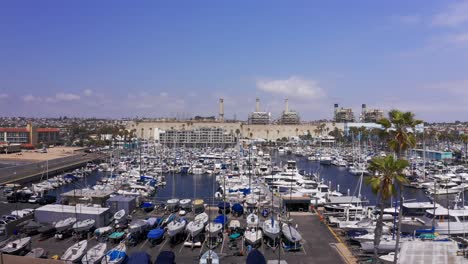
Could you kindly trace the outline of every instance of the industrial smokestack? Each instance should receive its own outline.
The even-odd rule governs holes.
[[[256,105],[255,112],[260,112],[260,102],[259,98],[256,98]]]
[[[224,100],[225,99],[221,98],[219,100],[219,119],[222,123],[224,120]]]
[[[288,98],[286,98],[285,101],[285,111],[286,113],[289,112]]]

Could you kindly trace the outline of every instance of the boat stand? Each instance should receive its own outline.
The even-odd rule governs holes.
[[[268,237],[265,237],[264,240],[264,244],[270,248],[274,251],[278,248],[279,243],[279,239],[278,238],[274,240]]]
[[[187,247],[190,247],[191,249],[201,247],[202,245],[202,241],[206,240],[205,239],[203,234],[199,234],[196,236],[192,238],[193,237],[189,234],[183,245]]]

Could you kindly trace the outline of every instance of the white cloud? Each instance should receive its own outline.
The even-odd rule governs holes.
[[[27,95],[23,97],[23,101],[27,102],[40,101],[41,99],[40,97],[36,97],[30,94],[28,95]]]
[[[78,95],[70,93],[58,93],[55,95],[55,99],[58,101],[72,101],[79,100],[81,97]]]
[[[433,17],[432,22],[434,25],[441,26],[457,26],[462,24],[468,21],[468,1],[466,0],[464,1],[460,1],[452,4],[443,12],[437,14]]]
[[[416,14],[410,14],[408,15],[401,15],[393,16],[392,19],[397,22],[402,24],[409,25],[414,25],[419,24],[422,22],[422,18],[420,15]]]
[[[468,44],[468,33],[459,33],[457,34],[453,34],[446,36],[445,41],[451,44],[460,45],[464,45]]]
[[[304,79],[296,76],[292,76],[288,79],[272,80],[258,80],[256,83],[257,88],[260,90],[271,93],[284,95],[290,97],[314,99],[322,98],[325,94],[324,90],[319,86],[317,81]]]
[[[93,90],[89,89],[85,89],[83,92],[84,95],[87,96],[91,96],[93,94]]]
[[[0,93],[0,99],[5,99],[9,97],[9,95],[5,93]]]
[[[62,101],[75,101],[80,99],[81,97],[78,95],[70,93],[58,93],[53,96],[42,97],[36,96],[30,94],[23,97],[23,101],[26,102],[39,102],[46,101],[44,102],[54,103]]]
[[[466,80],[458,80],[442,82],[426,86],[429,90],[433,90],[438,92],[442,92],[447,94],[451,94],[455,98],[468,100],[466,98],[468,95],[468,79],[464,79]]]

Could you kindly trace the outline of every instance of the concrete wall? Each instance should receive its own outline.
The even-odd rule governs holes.
[[[191,129],[203,127],[218,127],[225,129],[227,132],[232,133],[237,136],[236,131],[240,132],[239,136],[252,139],[261,138],[274,141],[281,138],[298,137],[296,136],[305,135],[309,133],[313,136],[315,136],[315,130],[319,124],[281,125],[277,124],[261,125],[245,124],[241,122],[221,122],[169,121],[165,122],[161,121],[149,122],[138,122],[132,121],[127,124],[127,130],[134,130],[138,138],[149,139],[154,139],[159,130],[184,129]],[[341,123],[327,122],[325,128],[324,134],[328,134],[325,130],[332,131],[337,127],[341,130],[343,130],[345,125]]]
[[[48,259],[43,259],[27,257],[4,254],[0,253],[0,264],[13,264],[11,263],[18,264],[62,264],[66,263],[64,261]]]

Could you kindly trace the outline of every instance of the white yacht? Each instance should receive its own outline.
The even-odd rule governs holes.
[[[468,209],[464,208],[452,209],[448,209],[440,206],[435,209],[426,210],[426,214],[422,217],[422,221],[426,224],[420,226],[427,229],[432,227],[434,222],[435,232],[446,235],[460,235],[468,233]]]

